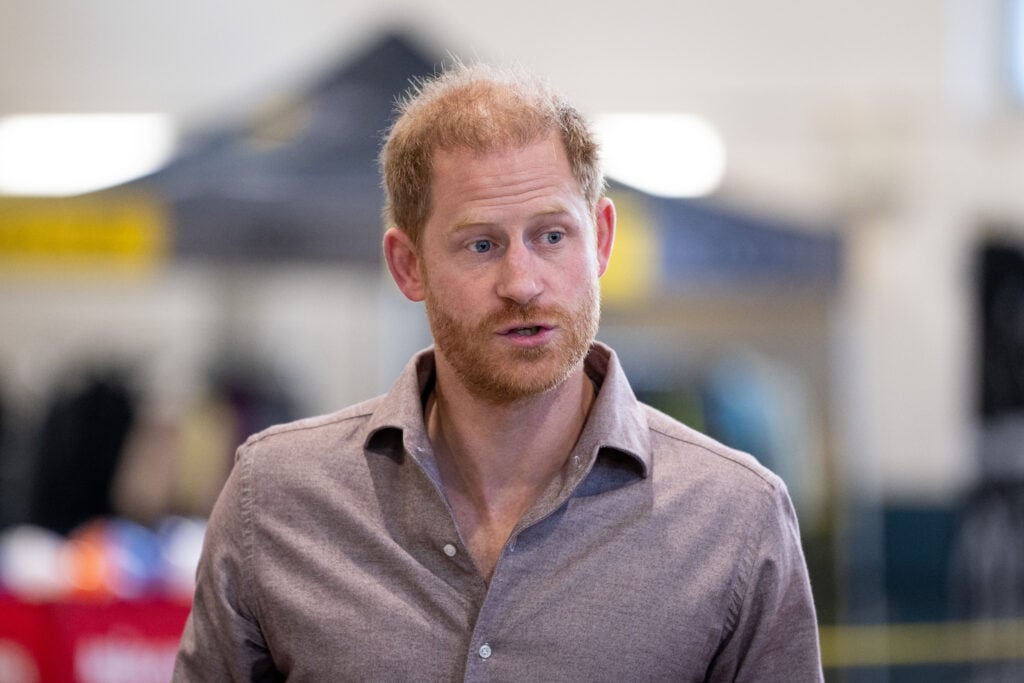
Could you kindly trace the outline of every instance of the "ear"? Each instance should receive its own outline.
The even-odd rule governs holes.
[[[396,227],[391,227],[386,231],[383,241],[384,254],[389,270],[399,289],[411,301],[422,301],[425,297],[425,292],[421,268],[419,253],[409,236],[402,230]]]
[[[603,275],[607,268],[611,255],[614,239],[616,223],[615,207],[611,199],[607,197],[603,197],[597,202],[595,219],[597,243],[598,275]]]

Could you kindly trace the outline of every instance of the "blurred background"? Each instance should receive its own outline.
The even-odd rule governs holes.
[[[727,443],[749,451],[785,479],[798,510],[819,613],[826,674],[830,681],[1020,681],[1024,674],[1024,11],[1015,0],[781,0],[483,3],[460,0],[221,2],[3,0],[0,17],[0,680],[165,681],[187,605],[204,520],[244,435],[273,423],[332,410],[386,390],[411,354],[430,342],[422,310],[402,298],[382,267],[376,154],[396,96],[451,56],[521,64],[548,77],[595,121],[604,142],[620,223],[614,260],[604,281],[601,339],[616,347],[640,397]]]

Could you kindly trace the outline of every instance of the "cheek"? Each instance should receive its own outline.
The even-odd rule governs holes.
[[[485,283],[480,279],[455,278],[436,274],[425,279],[427,296],[433,300],[452,316],[464,318],[474,310],[477,301],[482,295]]]
[[[592,282],[598,278],[598,264],[596,258],[593,258],[593,254],[589,254],[586,259],[575,259],[570,263],[563,264],[557,271],[557,276],[561,289],[565,291],[579,291],[589,287]]]

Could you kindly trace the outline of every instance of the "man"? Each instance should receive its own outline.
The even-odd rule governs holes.
[[[609,262],[615,228],[614,206],[603,194],[596,145],[581,115],[544,85],[516,73],[458,65],[426,84],[403,105],[381,154],[391,227],[383,238],[385,258],[399,289],[411,300],[424,302],[436,345],[413,358],[389,394],[326,416],[272,428],[246,441],[211,518],[192,613],[185,630],[175,672],[177,680],[238,680],[811,681],[821,680],[815,616],[793,510],[783,483],[751,458],[714,442],[636,400],[612,350],[594,341],[599,315],[598,279]]]

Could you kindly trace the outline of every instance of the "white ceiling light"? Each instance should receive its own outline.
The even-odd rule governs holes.
[[[1006,56],[1011,89],[1014,97],[1020,102],[1024,102],[1024,0],[1011,0],[1005,4],[1006,16],[1004,22],[1007,35],[1007,52]]]
[[[724,176],[726,161],[726,151],[721,136],[711,124],[696,116],[681,114],[614,113],[597,116],[594,125],[602,146],[602,157],[606,174],[610,177],[649,193],[669,197],[696,197],[709,194],[717,188]]]
[[[159,169],[171,157],[175,144],[175,129],[169,117],[157,114],[48,114],[44,115],[17,115],[0,118],[0,194],[48,196],[75,195],[119,184]]]

